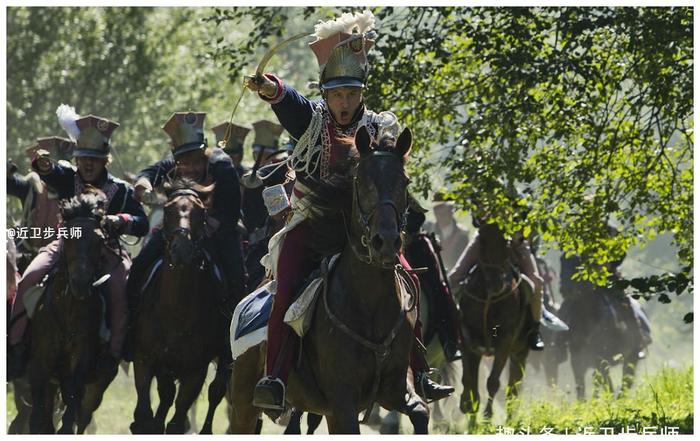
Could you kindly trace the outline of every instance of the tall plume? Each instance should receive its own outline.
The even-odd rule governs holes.
[[[64,130],[69,136],[73,142],[77,142],[80,131],[76,123],[76,122],[80,117],[75,111],[74,107],[65,104],[61,104],[56,110],[56,114],[59,120],[59,123]]]

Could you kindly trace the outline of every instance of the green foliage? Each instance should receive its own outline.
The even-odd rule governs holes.
[[[417,149],[412,166],[414,189],[425,197],[439,184],[434,175],[443,175],[451,196],[463,210],[473,210],[477,201],[510,233],[526,227],[540,234],[546,245],[555,246],[566,253],[585,256],[581,277],[603,285],[608,275],[597,264],[620,259],[631,245],[643,245],[660,233],[672,232],[681,264],[690,269],[692,258],[693,39],[692,8],[386,8],[372,8],[379,21],[379,35],[370,59],[372,67],[365,97],[370,109],[392,109],[414,132]],[[221,23],[257,23],[247,38],[217,53],[228,57],[232,76],[250,72],[242,68],[254,61],[254,48],[268,45],[284,34],[284,19],[306,20],[310,32],[314,21],[343,12],[338,9],[276,9],[254,8],[211,17]],[[608,222],[615,224],[622,233],[611,238],[605,229]],[[522,195],[514,203],[511,189],[518,189]]]
[[[65,136],[57,121],[55,111],[60,103],[72,104],[80,115],[94,114],[110,118],[120,123],[112,139],[115,160],[109,169],[121,178],[128,172],[135,173],[148,164],[167,155],[170,149],[169,137],[160,129],[174,111],[201,110],[207,112],[207,128],[229,118],[233,101],[240,92],[240,83],[233,84],[228,79],[227,72],[207,55],[209,41],[218,31],[213,24],[203,21],[214,10],[207,8],[106,8],[8,8],[7,63],[9,67],[7,89],[8,141],[8,156],[18,163],[21,172],[25,172],[29,163],[23,152],[39,137],[57,134]],[[249,122],[257,117],[275,117],[258,112],[240,112],[238,122]],[[213,145],[213,135],[210,131],[206,136]]]
[[[514,415],[505,425],[513,427],[552,428],[554,433],[563,434],[567,428],[570,433],[575,433],[577,428],[589,427],[595,434],[604,434],[600,429],[605,427],[612,428],[617,435],[623,429],[633,428],[632,433],[642,433],[644,427],[655,427],[657,434],[662,427],[677,427],[680,433],[693,433],[694,422],[693,391],[693,367],[683,369],[664,368],[641,380],[640,385],[623,397],[616,398],[609,392],[601,393],[597,398],[571,403],[561,396],[557,399],[545,401],[527,401],[520,403]]]

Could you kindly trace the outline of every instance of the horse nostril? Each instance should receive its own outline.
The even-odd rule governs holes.
[[[382,249],[383,243],[382,238],[377,234],[375,234],[372,239],[371,243],[373,247],[376,251],[380,251]]]

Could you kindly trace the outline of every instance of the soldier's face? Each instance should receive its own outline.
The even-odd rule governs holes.
[[[362,100],[362,88],[356,87],[341,87],[327,90],[324,94],[327,105],[335,120],[341,125],[349,125]]]
[[[76,158],[76,162],[79,174],[84,181],[88,183],[95,183],[101,175],[106,166],[107,160],[106,158],[98,158],[81,156]]]
[[[179,155],[175,158],[178,176],[191,179],[195,181],[200,181],[205,177],[207,165],[207,159],[203,150],[193,150]]]
[[[449,204],[443,203],[436,205],[433,209],[437,224],[444,227],[451,223],[453,218],[453,207]]]

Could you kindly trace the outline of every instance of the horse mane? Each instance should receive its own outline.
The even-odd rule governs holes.
[[[103,214],[104,208],[107,199],[104,193],[98,188],[91,186],[87,186],[84,193],[75,196],[62,203],[60,209],[61,218],[65,222],[81,217],[86,217],[100,220]]]
[[[168,185],[164,186],[166,194],[169,197],[170,194],[179,190],[192,189],[197,185],[196,181],[190,178],[184,177],[178,177],[168,183]]]

